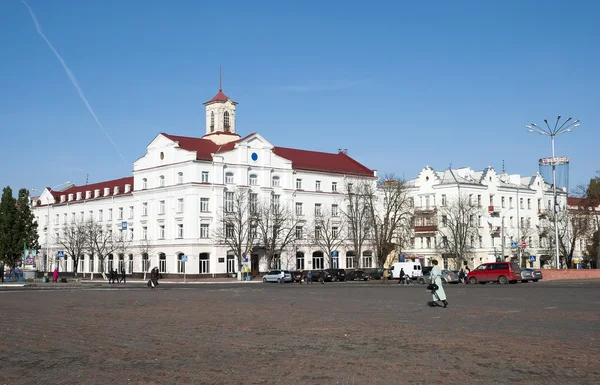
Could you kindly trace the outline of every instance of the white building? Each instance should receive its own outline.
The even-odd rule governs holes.
[[[323,208],[339,216],[344,196],[341,188],[351,179],[376,181],[376,173],[348,156],[345,151],[326,153],[274,146],[256,132],[242,138],[236,132],[236,103],[220,91],[206,103],[206,133],[199,138],[178,136],[162,133],[156,136],[147,147],[147,153],[133,163],[133,176],[82,186],[72,186],[58,192],[47,188],[33,204],[34,212],[39,224],[40,255],[47,255],[50,266],[59,249],[55,242],[63,227],[71,221],[93,219],[101,223],[114,226],[114,231],[127,231],[135,246],[148,240],[152,247],[152,252],[146,260],[134,246],[126,256],[110,255],[105,259],[106,268],[117,267],[117,263],[123,263],[128,273],[140,273],[156,266],[165,274],[183,274],[208,277],[225,275],[238,271],[233,257],[224,246],[214,243],[214,228],[219,225],[219,214],[231,193],[239,187],[248,188],[260,198],[276,199],[288,204],[307,226],[312,222],[313,214]],[[322,251],[306,242],[295,245],[282,260],[283,268],[296,269],[319,269],[331,267],[325,264]],[[79,273],[100,272],[100,260],[87,254],[80,257]],[[350,268],[352,250],[341,248],[333,267]],[[268,269],[261,261],[261,250],[255,250],[249,259],[254,274]],[[72,271],[74,265],[70,255],[59,266],[61,270]],[[371,251],[365,248],[364,267],[374,267]],[[182,264],[182,256],[188,256],[188,262]],[[302,235],[303,229],[297,231]]]
[[[479,208],[472,220],[476,222],[477,234],[471,239],[473,252],[466,258],[472,268],[484,262],[491,262],[497,259],[518,261],[523,265],[538,267],[553,261],[553,256],[549,255],[552,248],[548,238],[543,237],[539,230],[540,220],[552,212],[552,186],[545,182],[539,173],[531,177],[498,173],[491,167],[481,171],[475,171],[468,167],[436,171],[427,166],[409,184],[414,202],[414,216],[413,236],[408,249],[403,251],[407,258],[419,259],[427,267],[433,259],[437,259],[444,268],[456,269],[452,258],[447,258],[440,249],[441,239],[440,229],[448,219],[443,216],[445,207],[459,196],[468,197],[471,203]],[[561,190],[557,191],[560,210],[565,210],[567,204],[566,193]],[[536,257],[534,263],[529,262],[530,254]]]

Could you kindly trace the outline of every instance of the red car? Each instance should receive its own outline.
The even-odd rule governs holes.
[[[508,282],[515,283],[521,279],[521,270],[517,262],[495,262],[493,263],[485,263],[472,270],[467,276],[467,281],[471,284],[491,282],[499,282],[500,284],[504,284]]]

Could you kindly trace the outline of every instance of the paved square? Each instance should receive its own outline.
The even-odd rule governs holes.
[[[0,292],[0,384],[400,384],[492,384],[497,383],[600,384],[599,348],[600,332],[600,282],[545,282],[511,285],[446,285],[450,308],[430,308],[425,306],[432,296],[420,285],[406,287],[378,283],[286,284],[161,285],[154,291],[140,285],[109,286],[56,290],[12,289]]]

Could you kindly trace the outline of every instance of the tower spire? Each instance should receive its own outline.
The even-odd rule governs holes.
[[[219,70],[219,92],[222,92],[222,70],[220,65]]]

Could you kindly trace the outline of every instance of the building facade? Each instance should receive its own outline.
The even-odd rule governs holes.
[[[553,199],[552,186],[544,181],[540,173],[530,177],[497,173],[491,166],[482,171],[475,171],[468,167],[438,171],[426,166],[409,184],[410,194],[414,202],[413,235],[409,242],[408,248],[402,251],[405,257],[419,260],[427,267],[433,259],[437,259],[444,268],[456,269],[456,259],[444,246],[444,238],[449,232],[447,228],[454,218],[461,215],[469,216],[461,219],[472,224],[467,240],[469,251],[462,259],[467,261],[472,269],[482,263],[500,260],[520,261],[521,266],[538,267],[553,264],[552,244],[541,229],[542,223],[553,210]],[[474,208],[466,214],[456,212],[455,206],[460,195]],[[560,190],[557,198],[559,210],[566,210],[566,192]]]
[[[127,273],[143,273],[157,265],[163,274],[185,274],[202,277],[222,276],[239,272],[233,254],[215,236],[223,211],[230,204],[234,192],[243,189],[258,201],[269,201],[288,206],[296,219],[296,241],[280,253],[276,266],[289,269],[354,268],[356,259],[366,267],[374,267],[372,252],[365,246],[364,257],[356,258],[348,244],[341,245],[330,264],[322,251],[311,242],[308,233],[316,216],[325,211],[333,217],[331,223],[335,227],[337,217],[341,222],[345,186],[354,181],[376,182],[376,173],[348,156],[346,152],[326,153],[274,146],[257,132],[242,137],[236,133],[236,103],[220,91],[206,105],[206,128],[203,137],[188,137],[159,133],[147,147],[147,152],[133,163],[133,176],[82,186],[72,186],[60,191],[46,190],[31,203],[38,222],[41,249],[38,265],[50,270],[57,265],[61,271],[74,271],[73,257],[79,258],[78,273],[98,273],[112,268],[125,269]],[[74,222],[83,222],[93,220],[126,237],[130,241],[126,251],[108,255],[103,261],[87,252],[79,256],[66,255],[64,259],[56,259],[61,250],[56,241],[60,237],[63,228]],[[267,270],[260,247],[255,247],[247,257],[247,264],[255,274]]]

